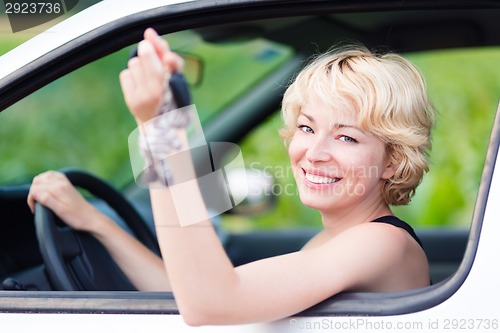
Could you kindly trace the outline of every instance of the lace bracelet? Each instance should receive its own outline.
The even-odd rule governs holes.
[[[140,153],[146,161],[146,167],[141,177],[141,181],[148,184],[158,182],[164,186],[168,186],[173,183],[173,176],[170,168],[167,162],[167,158],[175,152],[180,150],[182,146],[182,141],[178,134],[178,129],[186,128],[190,124],[191,120],[188,112],[184,112],[179,108],[171,88],[171,75],[166,75],[164,82],[164,91],[163,102],[160,108],[158,116],[145,123],[142,127],[139,139],[139,147]]]

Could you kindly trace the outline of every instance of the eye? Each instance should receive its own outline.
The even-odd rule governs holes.
[[[314,133],[314,132],[311,127],[310,127],[306,125],[297,125],[297,128],[303,132],[306,133]]]
[[[341,135],[339,138],[340,141],[342,141],[350,143],[356,143],[359,142],[355,139],[351,137],[345,135]]]

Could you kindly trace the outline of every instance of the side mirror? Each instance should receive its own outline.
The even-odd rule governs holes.
[[[273,193],[274,181],[273,177],[268,173],[261,170],[237,168],[230,170],[227,174],[227,179],[231,186],[231,191],[234,192],[233,196],[238,197],[239,193],[244,193],[248,190],[247,194],[244,200],[228,212],[235,214],[249,215],[262,213],[268,211],[274,206],[275,201],[275,197]]]
[[[184,67],[183,72],[187,82],[191,86],[196,86],[200,84],[202,80],[203,76],[203,62],[201,58],[197,56],[180,52],[179,54],[184,61]]]

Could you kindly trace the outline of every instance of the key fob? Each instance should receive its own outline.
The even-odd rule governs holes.
[[[173,97],[178,108],[181,108],[192,104],[191,97],[188,85],[184,75],[180,71],[172,74],[169,80],[169,85],[172,92]],[[129,59],[137,56],[137,48],[135,47],[130,51]]]
[[[175,101],[178,108],[182,108],[192,104],[191,99],[189,88],[186,80],[184,76],[181,72],[177,72],[172,74],[169,80],[169,85],[171,89],[173,97]]]

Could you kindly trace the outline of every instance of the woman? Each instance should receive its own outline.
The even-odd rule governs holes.
[[[90,232],[102,242],[134,285],[141,290],[172,290],[181,313],[188,325],[233,324],[273,320],[292,315],[342,291],[400,291],[429,286],[429,276],[427,259],[418,239],[408,225],[393,216],[389,205],[403,205],[409,202],[427,167],[427,151],[430,147],[430,133],[433,123],[433,109],[428,99],[425,84],[420,74],[411,63],[396,54],[378,56],[360,47],[328,53],[316,59],[301,72],[287,90],[283,100],[284,128],[281,133],[287,147],[302,203],[320,211],[324,229],[306,244],[301,251],[258,261],[234,268],[208,219],[183,227],[176,214],[171,191],[168,187],[150,189],[150,193],[157,235],[164,261],[154,255],[120,229],[86,202],[61,174],[49,172],[35,178],[27,200],[31,208],[36,200],[52,209],[73,228]],[[140,128],[158,114],[162,101],[164,75],[182,70],[181,60],[153,30],[148,28],[138,49],[138,57],[131,59],[126,70],[121,73],[120,80],[126,103]],[[191,183],[189,209],[202,211],[206,209],[197,186]],[[178,129],[178,136],[183,137],[183,129]]]

